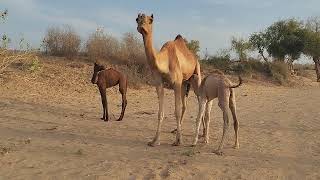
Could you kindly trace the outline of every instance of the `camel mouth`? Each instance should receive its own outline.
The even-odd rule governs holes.
[[[98,78],[99,77],[95,77],[91,79],[91,83],[93,84],[97,84]]]
[[[102,70],[98,71],[97,72],[93,74],[93,76],[91,80],[92,84],[97,84],[99,76],[99,74]]]
[[[148,33],[147,32],[145,29],[146,28],[140,27],[138,25],[137,30],[139,33],[144,35]]]

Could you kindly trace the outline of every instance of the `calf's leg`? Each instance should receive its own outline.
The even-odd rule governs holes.
[[[105,121],[108,121],[109,120],[108,115],[107,99],[106,94],[106,88],[105,88],[101,86],[100,85],[99,89],[101,97],[101,100],[103,108],[103,117],[101,119]]]

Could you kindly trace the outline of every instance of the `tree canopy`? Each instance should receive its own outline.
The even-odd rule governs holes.
[[[248,51],[251,47],[250,43],[245,40],[242,38],[238,38],[238,39],[234,37],[232,37],[231,42],[231,49],[235,51],[237,54],[240,61],[246,60],[247,59],[247,55]]]

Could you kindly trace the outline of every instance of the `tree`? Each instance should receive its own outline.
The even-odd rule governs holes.
[[[267,28],[265,36],[266,36],[267,48],[268,53],[275,58],[280,61],[285,61],[286,56],[288,56],[289,62],[287,63],[291,63],[295,60],[299,58],[302,53],[304,44],[303,41],[303,37],[302,24],[296,20],[294,19],[290,19],[288,20],[284,20],[276,22],[269,27]]]
[[[320,17],[314,17],[308,19],[305,24],[305,40],[304,53],[307,55],[311,56],[315,64],[315,68],[317,77],[317,82],[320,82]]]
[[[194,40],[188,41],[185,39],[186,44],[189,50],[191,50],[198,59],[200,58],[199,54],[200,50],[200,42],[198,40]]]
[[[248,51],[251,47],[250,43],[245,40],[241,38],[238,39],[234,37],[232,37],[231,42],[231,49],[235,51],[237,54],[240,61],[243,61],[247,59],[247,55]]]
[[[264,32],[260,32],[258,33],[254,33],[250,36],[249,41],[251,45],[254,50],[258,50],[259,55],[260,54],[264,61],[268,63],[269,61],[265,55],[264,56],[264,52],[267,50],[268,46],[268,43]]]

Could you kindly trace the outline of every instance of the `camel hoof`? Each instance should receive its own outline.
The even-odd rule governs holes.
[[[235,145],[232,147],[235,149],[239,149],[239,144]]]
[[[118,119],[115,121],[122,121],[122,119]]]
[[[205,135],[199,135],[198,138],[202,138],[206,136]]]
[[[196,144],[192,144],[192,145],[189,146],[191,147],[196,147]]]
[[[177,131],[177,129],[175,129],[170,132],[172,133],[176,133]]]
[[[102,118],[99,119],[104,120],[103,116]]]
[[[212,152],[215,153],[215,154],[221,156],[225,154],[220,150],[217,150]]]
[[[149,142],[148,141],[148,146],[153,147],[161,145],[160,144],[160,142],[156,142],[153,141]]]
[[[208,144],[209,142],[209,140],[204,140],[204,144]]]
[[[180,146],[182,144],[181,141],[177,141],[173,143],[172,146]]]
[[[110,121],[108,119],[104,119],[105,123],[106,122]]]

